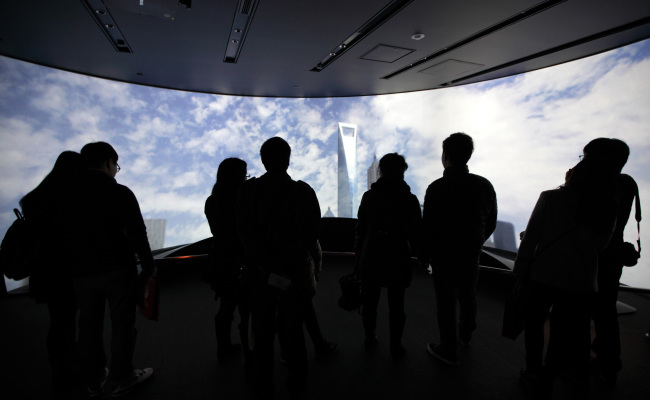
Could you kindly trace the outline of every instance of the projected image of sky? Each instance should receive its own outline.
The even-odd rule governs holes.
[[[12,212],[21,197],[35,187],[49,171],[60,151],[77,150],[90,141],[107,141],[117,149],[121,170],[116,178],[135,192],[145,218],[167,219],[165,246],[197,241],[211,235],[202,209],[216,177],[217,166],[226,157],[239,157],[248,162],[250,175],[257,176],[265,173],[258,154],[262,142],[275,135],[285,138],[293,148],[290,176],[308,182],[317,192],[323,215],[328,208],[337,216],[337,141],[338,121],[358,125],[358,199],[367,188],[366,172],[373,159],[393,151],[404,155],[409,165],[405,180],[422,203],[427,186],[442,175],[441,141],[453,132],[465,132],[474,138],[476,151],[469,163],[469,171],[489,178],[497,191],[500,220],[514,223],[516,232],[523,231],[540,192],[562,185],[566,170],[576,164],[585,144],[595,137],[614,137],[626,141],[632,149],[625,171],[637,180],[643,205],[650,210],[650,112],[650,41],[646,41],[571,63],[495,81],[452,88],[406,94],[334,99],[274,99],[209,95],[129,85],[55,70],[0,57],[0,232],[2,236],[15,217]],[[622,281],[630,285],[650,287],[650,257],[644,256],[636,268],[626,268]],[[636,242],[636,227],[631,217],[625,240]],[[643,221],[641,231],[650,232],[650,223]],[[647,233],[642,245],[650,249]]]

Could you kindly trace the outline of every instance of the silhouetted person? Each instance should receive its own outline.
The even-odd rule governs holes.
[[[584,395],[588,393],[590,348],[590,315],[593,298],[597,289],[598,253],[604,248],[611,237],[615,221],[617,208],[614,193],[615,173],[607,165],[585,158],[568,173],[566,184],[557,189],[542,192],[527,225],[514,266],[514,273],[518,280],[517,287],[526,300],[525,325],[526,366],[522,371],[522,377],[526,382],[538,385],[539,390],[556,377],[562,378],[560,382],[565,394],[576,392]],[[544,326],[551,307],[550,324],[550,334],[547,351],[544,358]]]
[[[52,170],[37,187],[22,198],[20,204],[24,215],[38,235],[39,250],[35,264],[36,269],[31,272],[29,283],[31,296],[39,303],[47,303],[50,320],[50,324],[47,334],[46,344],[52,371],[52,386],[55,394],[62,394],[73,387],[75,380],[76,321],[77,311],[73,283],[66,270],[68,261],[61,251],[63,245],[60,225],[56,223],[56,216],[59,211],[56,207],[63,185],[82,170],[81,155],[72,151],[64,151],[58,157]]]
[[[596,355],[596,368],[597,376],[604,382],[608,384],[615,384],[617,380],[617,372],[622,370],[620,338],[617,309],[616,305],[618,296],[619,282],[623,268],[623,262],[620,251],[624,242],[624,230],[629,218],[634,200],[638,192],[638,188],[634,179],[628,175],[620,173],[627,161],[630,150],[626,143],[617,139],[599,138],[591,141],[583,149],[584,159],[609,163],[618,175],[616,185],[616,194],[619,205],[615,229],[610,243],[600,255],[598,262],[598,289],[594,306],[595,338],[592,344],[592,349]]]
[[[247,163],[239,158],[228,158],[221,162],[218,169],[216,182],[210,195],[205,202],[205,212],[213,237],[213,241],[210,257],[209,275],[211,285],[215,293],[215,300],[220,299],[219,311],[215,316],[215,325],[217,345],[217,354],[219,362],[225,363],[231,360],[239,351],[239,346],[231,343],[231,327],[235,309],[239,308],[241,323],[239,328],[241,341],[248,366],[250,357],[248,343],[248,321],[250,312],[248,302],[248,297],[245,293],[244,278],[247,268],[245,264],[243,247],[237,233],[237,197],[241,186],[247,179]]]
[[[320,209],[315,192],[309,185],[301,181],[294,181],[287,173],[290,161],[291,148],[286,141],[274,136],[263,144],[260,151],[262,161],[267,172],[259,178],[250,179],[241,186],[238,211],[238,230],[247,254],[254,262],[257,274],[253,280],[251,291],[252,303],[252,321],[255,340],[253,354],[255,388],[259,396],[269,398],[273,396],[274,342],[276,319],[276,312],[287,344],[284,349],[288,368],[288,389],[292,396],[299,396],[304,389],[307,372],[307,360],[303,329],[303,312],[306,296],[310,295],[310,268],[309,251],[318,238],[320,223]]]
[[[104,142],[94,142],[83,146],[81,153],[86,169],[68,185],[65,200],[61,205],[62,223],[66,227],[65,237],[71,262],[70,271],[73,277],[77,301],[80,310],[79,325],[79,350],[83,359],[90,397],[101,395],[109,374],[103,344],[104,318],[106,302],[110,311],[111,327],[111,357],[110,374],[113,384],[110,392],[113,397],[124,395],[153,374],[152,368],[134,369],[132,360],[136,339],[135,321],[136,301],[143,296],[144,287],[154,268],[153,259],[147,237],[146,230],[137,200],[132,191],[116,182],[115,176],[119,171],[118,156],[112,146]],[[135,253],[137,253],[143,272],[138,276]]]
[[[406,319],[404,307],[405,290],[410,284],[412,277],[411,262],[410,258],[421,232],[422,217],[419,202],[404,179],[404,174],[408,167],[404,157],[396,153],[391,153],[382,157],[379,163],[380,177],[363,196],[358,211],[355,246],[362,294],[362,315],[365,337],[365,348],[370,349],[376,347],[378,340],[376,335],[377,309],[382,286],[387,288],[389,310],[390,350],[393,357],[400,357],[405,351],[401,341]]]
[[[424,202],[423,217],[424,230],[421,261],[431,264],[437,303],[437,318],[440,334],[440,344],[430,343],[427,346],[429,353],[440,360],[451,365],[457,365],[457,344],[469,346],[476,326],[477,301],[476,296],[476,288],[479,270],[478,264],[483,244],[491,235],[496,227],[497,213],[497,201],[493,186],[487,179],[469,172],[467,164],[472,155],[474,148],[472,137],[463,133],[454,133],[443,141],[442,163],[444,167],[443,177],[433,182],[427,189]],[[456,308],[457,301],[460,308],[460,318],[457,323]]]

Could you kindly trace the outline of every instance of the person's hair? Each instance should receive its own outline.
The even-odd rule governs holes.
[[[288,169],[290,161],[291,147],[285,140],[279,137],[274,137],[269,139],[261,146],[260,153],[262,162],[267,171],[285,171]]]
[[[24,212],[27,209],[28,215],[33,207],[37,207],[41,197],[66,181],[71,178],[81,170],[83,166],[81,155],[73,151],[64,151],[58,156],[52,169],[49,174],[45,177],[37,187],[22,198],[19,203]]]
[[[118,155],[114,148],[109,144],[105,142],[92,142],[83,146],[80,153],[82,157],[84,164],[87,168],[101,168],[107,161],[111,160],[117,163],[118,159]]]
[[[628,160],[630,152],[629,146],[623,141],[619,139],[609,138],[598,138],[591,141],[584,147],[583,152],[585,158],[596,158],[605,160],[620,172]]]
[[[616,179],[619,174],[612,166],[612,164],[600,158],[591,158],[585,157],[574,167],[570,171],[566,176],[566,183],[564,186],[576,190],[578,195],[577,218],[579,222],[583,222],[592,227],[598,229],[605,229],[605,224],[617,208],[616,199]]]
[[[471,157],[474,150],[474,146],[472,138],[467,134],[458,132],[451,135],[443,141],[443,151],[452,164],[457,165],[465,165]]]
[[[238,158],[228,158],[222,161],[219,166],[217,172],[216,181],[212,189],[212,194],[217,196],[228,193],[236,195],[241,184],[246,180],[247,166],[246,162]]]
[[[382,177],[404,178],[404,173],[407,169],[408,165],[405,160],[405,158],[397,153],[390,153],[385,155],[380,159],[379,163],[379,167]]]

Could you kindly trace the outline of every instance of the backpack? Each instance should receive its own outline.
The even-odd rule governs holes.
[[[15,207],[14,212],[17,218],[8,229],[0,246],[0,271],[7,277],[14,280],[20,280],[29,277],[33,269],[37,256],[38,245],[36,239],[37,236],[34,227],[27,221],[19,210]]]

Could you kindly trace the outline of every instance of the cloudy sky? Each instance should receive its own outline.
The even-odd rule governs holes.
[[[373,158],[393,151],[403,154],[410,165],[405,178],[421,202],[428,184],[442,175],[441,141],[453,132],[463,131],[474,138],[476,150],[469,163],[470,171],[484,176],[493,182],[499,201],[499,219],[513,223],[517,232],[523,230],[540,192],[562,184],[565,171],[576,163],[584,145],[595,137],[615,137],[626,141],[633,151],[624,171],[638,180],[645,209],[649,209],[650,189],[650,40],[585,59],[522,75],[479,84],[406,94],[334,99],[273,99],[210,95],[142,87],[68,73],[0,57],[0,236],[4,234],[14,218],[12,211],[21,197],[41,182],[62,150],[79,150],[86,142],[103,140],[113,144],[119,154],[121,170],[116,179],[131,188],[138,198],[144,217],[167,219],[165,245],[188,243],[211,235],[203,213],[203,204],[212,187],[220,161],[233,156],[247,160],[250,174],[257,177],[264,172],[258,153],[261,143],[273,136],[285,137],[293,148],[290,174],[311,184],[317,192],[323,214],[329,206],[336,216],[337,122],[358,124],[358,149],[359,195],[366,190],[366,171]],[[625,269],[623,283],[650,288],[650,258],[646,255],[638,267]],[[650,249],[650,222],[642,222],[645,248]],[[636,241],[635,224],[628,224],[626,240]]]

